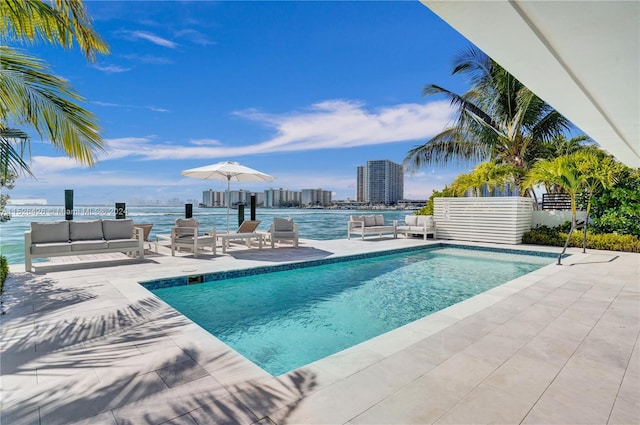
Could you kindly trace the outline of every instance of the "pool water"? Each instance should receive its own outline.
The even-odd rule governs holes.
[[[183,286],[156,289],[152,291],[164,301],[271,374],[277,376],[399,327],[554,262],[552,257],[454,248],[440,248],[370,258]]]

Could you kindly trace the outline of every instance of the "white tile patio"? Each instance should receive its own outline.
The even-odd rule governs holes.
[[[172,256],[161,247],[159,255],[149,252],[144,262],[108,255],[85,259],[65,258],[65,262],[35,263],[36,274],[26,274],[20,265],[12,266],[3,297],[0,368],[1,423],[6,424],[295,424],[559,423],[640,424],[640,254],[573,250],[562,266],[551,265],[403,327],[279,377],[272,377],[139,286],[139,281],[359,253],[422,244],[423,240],[385,239],[376,240],[301,241],[301,248],[249,249],[233,247],[226,255]],[[501,246],[556,252],[546,247]]]

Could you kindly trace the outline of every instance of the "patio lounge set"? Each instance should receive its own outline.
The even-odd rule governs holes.
[[[31,222],[31,230],[25,232],[25,271],[32,271],[32,258],[38,258],[121,252],[140,260],[144,259],[144,243],[148,241],[151,224],[137,225],[130,219],[78,221]],[[299,246],[299,228],[292,218],[276,218],[266,232],[256,230],[261,221],[254,220],[244,221],[235,232],[218,232],[215,227],[203,229],[195,218],[176,219],[170,235],[157,235],[170,242],[171,255],[186,248],[196,257],[206,249],[216,255],[218,245],[225,254],[232,241],[243,241],[248,248],[257,243],[259,249],[269,243],[273,249],[279,242],[290,242],[294,248]],[[398,234],[403,234],[407,237],[418,235],[426,240],[428,235],[436,236],[436,227],[432,216],[420,216],[408,215],[400,226],[396,220],[389,224],[385,223],[384,215],[351,215],[346,232],[349,240],[353,234],[360,235],[362,240],[369,235],[392,235],[396,239]]]

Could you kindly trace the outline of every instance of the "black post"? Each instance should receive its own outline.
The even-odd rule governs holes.
[[[185,218],[192,218],[193,214],[193,204],[188,203],[190,204],[185,204]]]
[[[73,220],[73,190],[65,190],[65,220]]]
[[[125,219],[126,217],[126,204],[124,203],[115,203],[115,218],[118,219]]]
[[[243,223],[244,219],[244,204],[242,203],[238,203],[237,207],[238,211],[238,226],[239,226]]]
[[[256,195],[252,194],[250,198],[250,219],[251,221],[255,221],[256,219]]]

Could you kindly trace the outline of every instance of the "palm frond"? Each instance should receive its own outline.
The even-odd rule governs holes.
[[[423,145],[417,146],[409,151],[403,162],[409,171],[414,172],[418,169],[424,166],[435,165],[458,164],[472,164],[487,159],[490,154],[485,145],[480,144],[460,139],[458,134],[455,128],[449,128],[436,135]]]
[[[51,143],[69,156],[89,165],[93,165],[96,152],[104,151],[95,115],[76,104],[82,99],[65,80],[46,73],[46,68],[42,61],[5,46],[0,46],[0,119],[0,123],[17,122],[32,125],[41,137],[50,139]]]
[[[1,0],[0,5],[0,40],[25,41],[29,43],[34,43],[42,41],[71,49],[76,42],[89,61],[94,61],[97,53],[109,53],[109,48],[106,43],[92,27],[91,21],[82,2],[75,0],[54,0],[51,5],[39,0]]]

